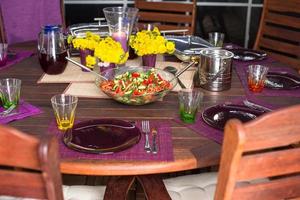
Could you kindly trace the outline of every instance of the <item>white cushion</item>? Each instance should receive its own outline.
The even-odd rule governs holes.
[[[204,200],[213,200],[216,188],[218,172],[210,172],[208,173],[204,173],[192,175],[187,175],[174,178],[171,178],[163,180],[167,190],[172,200],[191,200],[195,199]],[[269,181],[266,177],[261,179],[257,179],[249,181],[239,182],[238,185],[263,183]]]
[[[106,187],[107,186],[89,186],[81,185],[67,186],[65,185],[64,184],[63,189],[64,200],[103,200]],[[33,200],[35,199],[27,198],[13,197],[7,196],[0,196],[0,200]]]
[[[202,200],[200,199],[207,200],[213,200],[217,182],[217,174],[216,172],[212,172],[210,173],[206,173],[191,175],[182,176],[163,180],[167,190],[172,200],[190,200],[197,199]]]
[[[64,200],[103,200],[106,187],[107,186],[87,186],[83,185],[73,186],[65,186],[64,184],[63,188]]]

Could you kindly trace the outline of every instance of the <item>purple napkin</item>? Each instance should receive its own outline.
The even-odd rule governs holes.
[[[167,121],[162,122],[154,121],[150,121],[150,129],[155,127],[158,133],[157,135],[158,153],[154,154],[145,152],[144,148],[145,140],[145,136],[142,132],[142,136],[139,142],[135,145],[123,151],[110,154],[92,154],[79,152],[71,149],[64,145],[62,138],[63,134],[62,132],[58,130],[55,122],[52,122],[49,127],[48,132],[57,136],[59,141],[59,146],[60,154],[61,158],[66,159],[66,158],[87,159],[114,160],[125,160],[148,161],[174,161],[170,123]],[[152,145],[152,138],[150,133],[150,140],[149,140]],[[141,126],[141,122],[138,122],[137,125],[139,127]]]
[[[16,51],[16,56],[15,54],[12,58],[8,58],[8,59],[5,65],[0,67],[0,71],[1,70],[5,69],[23,60],[24,59],[33,55],[33,52],[31,51],[23,51],[20,50]]]
[[[16,110],[16,111],[13,111],[6,117],[0,117],[0,124],[6,124],[12,121],[18,120],[27,117],[35,115],[42,113],[42,111],[38,108],[26,102],[22,101],[19,104],[17,109]],[[0,110],[0,112],[3,112],[4,110],[5,109],[1,107]],[[15,114],[13,113],[15,112],[17,111],[18,112]]]
[[[201,113],[198,113],[196,121],[194,124],[189,124],[182,122],[178,115],[175,119],[175,121],[189,128],[194,131],[200,135],[215,141],[216,142],[220,144],[222,143],[223,139],[223,132],[214,128],[211,127],[207,124],[206,124],[202,118]],[[249,97],[250,98],[247,97],[248,100],[252,102],[263,106],[274,110],[276,108],[272,105],[262,101],[255,98]],[[223,102],[225,103],[232,104],[243,105],[242,101],[247,99],[245,98],[237,98],[229,102]]]
[[[245,66],[236,66],[235,68],[238,76],[243,86],[247,96],[285,96],[296,97],[300,97],[300,88],[296,89],[286,90],[282,90],[274,89],[264,88],[262,92],[258,93],[251,92],[248,88],[247,77],[247,67]],[[271,64],[266,66],[270,67],[269,68],[269,72],[287,72],[294,75],[299,76],[295,71],[288,67],[272,67]]]

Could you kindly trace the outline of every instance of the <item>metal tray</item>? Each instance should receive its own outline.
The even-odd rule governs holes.
[[[69,33],[73,36],[79,37],[84,37],[87,31],[97,34],[101,36],[109,36],[108,27],[106,23],[98,24],[100,23],[81,23],[79,24],[75,24],[68,27],[68,33]]]
[[[206,48],[210,48],[214,47],[214,46],[205,40],[201,38],[202,37],[188,35],[184,36],[176,36],[171,35],[167,36],[166,37],[167,40],[175,42],[175,50],[174,55],[179,59],[184,62],[189,62],[192,60],[193,56],[199,56],[201,50]]]

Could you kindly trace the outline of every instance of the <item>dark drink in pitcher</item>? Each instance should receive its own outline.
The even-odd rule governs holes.
[[[53,75],[56,74],[61,74],[65,69],[67,64],[67,60],[64,58],[67,56],[67,52],[66,51],[61,53],[53,55],[43,53],[39,53],[39,61],[42,68],[45,73]]]
[[[59,25],[47,25],[42,28],[42,30],[39,34],[38,47],[38,52],[40,65],[44,72],[51,75],[60,74],[65,70],[67,64],[67,60],[65,58],[67,55],[67,50],[66,48],[64,39],[61,28]]]

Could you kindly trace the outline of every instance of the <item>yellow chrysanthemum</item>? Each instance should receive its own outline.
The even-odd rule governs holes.
[[[86,36],[83,38],[70,38],[70,42],[72,42],[74,48],[83,50],[88,49],[94,51],[94,57],[89,55],[86,59],[86,63],[88,67],[93,67],[96,63],[96,58],[98,58],[103,62],[107,62],[111,63],[122,64],[126,62],[129,56],[128,52],[124,52],[124,51],[120,43],[116,41],[110,37],[107,37],[103,39],[98,35],[95,34],[91,32],[86,32]],[[68,41],[69,43],[69,39],[68,37]]]
[[[154,54],[173,53],[175,50],[175,44],[172,42],[166,40],[161,34],[158,28],[156,26],[153,31],[142,30],[135,35],[130,36],[130,40],[129,42],[130,46],[134,49],[136,54],[139,56]]]
[[[128,58],[129,54],[125,52],[124,51],[120,43],[115,41],[111,37],[107,37],[99,42],[95,49],[94,56],[98,57],[101,61],[106,62],[114,63],[118,64],[122,64],[126,62]]]
[[[95,34],[91,32],[86,32],[86,36],[83,38],[76,38],[72,39],[72,43],[74,48],[77,49],[87,49],[94,50],[98,43],[101,39],[100,36]],[[69,40],[68,41],[69,43]]]
[[[96,63],[96,58],[90,55],[89,54],[86,58],[86,66],[92,69],[92,67],[93,69]]]

